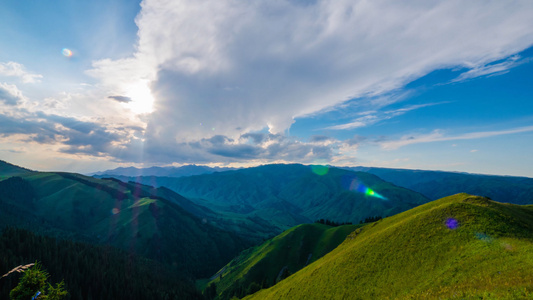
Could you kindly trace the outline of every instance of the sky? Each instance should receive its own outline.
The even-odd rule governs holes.
[[[328,164],[338,166],[365,166],[452,171],[533,177],[533,1],[453,1],[262,0],[252,1],[226,0],[105,0],[84,1],[68,0],[6,0],[0,7],[0,159],[35,170],[58,170],[85,173],[125,166],[147,167],[192,164],[241,167],[270,163]]]

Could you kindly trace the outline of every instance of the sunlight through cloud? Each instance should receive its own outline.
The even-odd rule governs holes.
[[[152,113],[153,109],[154,98],[153,97],[147,81],[141,80],[134,84],[127,85],[124,89],[126,92],[125,94],[131,101],[125,104],[129,108],[136,114],[141,114]]]

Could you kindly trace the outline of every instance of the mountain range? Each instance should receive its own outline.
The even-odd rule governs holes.
[[[184,272],[197,276],[209,276],[250,244],[235,234],[211,225],[186,210],[182,206],[195,206],[186,199],[168,190],[158,190],[148,186],[124,183],[117,180],[103,180],[72,173],[54,172],[28,172],[24,168],[17,173],[14,167],[7,168],[6,163],[2,161],[3,169],[10,169],[10,174],[19,175],[0,181],[0,224],[25,228],[39,233],[98,244],[114,246],[148,258],[172,265]]]
[[[533,205],[532,196],[533,179],[445,172],[370,168],[345,169],[328,166],[281,164],[178,177],[109,175],[103,174],[92,177],[67,172],[37,172],[0,161],[0,273],[5,273],[16,265],[38,260],[49,265],[55,281],[63,279],[74,289],[71,299],[149,299],[185,299],[224,300],[242,296],[248,299],[445,299],[454,298],[519,299],[533,298]],[[0,297],[4,297],[17,276],[3,280]],[[447,192],[474,191],[481,197],[463,193],[434,199]],[[117,287],[131,287],[126,291]],[[336,226],[346,222],[354,224]]]
[[[432,200],[436,200],[449,195],[460,193],[467,193],[475,195],[480,195],[488,197],[496,201],[517,204],[533,204],[533,178],[508,176],[503,176],[436,171],[397,169],[362,167],[352,167],[344,169],[371,173],[391,183],[420,193]]]
[[[449,195],[463,192],[475,195],[483,195],[496,201],[517,204],[529,204],[533,203],[533,178],[523,177],[490,175],[440,171],[400,169],[365,167],[335,167],[356,172],[363,172],[373,174],[390,183],[419,193],[431,200],[436,200]],[[179,177],[171,175],[160,175],[152,174],[144,177],[155,177],[150,179],[144,178],[136,178],[139,171],[127,172],[125,168],[120,174],[101,172],[95,177],[114,177],[124,181],[139,181],[148,184],[164,186],[173,186],[173,180],[160,178],[161,177]],[[334,167],[322,166],[327,169]]]
[[[134,176],[132,177],[141,176],[152,176],[175,177],[190,176],[194,175],[209,174],[217,172],[221,172],[230,170],[234,170],[237,168],[221,167],[213,167],[194,165],[186,165],[178,167],[157,167],[157,166],[145,168],[127,167],[121,167],[109,170],[102,171],[86,174],[89,176],[111,175],[116,176]]]
[[[389,183],[372,174],[322,166],[308,166],[296,164],[274,164],[223,172],[178,178],[170,177],[116,177],[124,181],[133,180],[140,183],[166,187],[200,205],[205,206],[219,213],[244,216],[248,218],[266,220],[279,228],[278,233],[285,229],[304,223],[309,223],[322,218],[340,222],[348,222],[357,223],[371,216],[384,216],[392,215],[430,201],[429,199],[418,193]]]

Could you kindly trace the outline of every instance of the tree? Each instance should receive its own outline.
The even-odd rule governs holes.
[[[35,265],[25,271],[17,286],[10,292],[10,299],[15,300],[26,300],[30,299],[47,300],[60,300],[65,298],[68,293],[64,288],[64,283],[63,281],[54,286],[47,282],[49,275],[46,271],[42,270],[41,265],[37,262]]]
[[[204,297],[209,300],[211,300],[215,298],[217,296],[216,287],[215,283],[210,283],[204,291]]]
[[[256,282],[252,282],[248,287],[247,289],[247,293],[248,295],[253,294],[260,290],[261,290],[261,286]]]

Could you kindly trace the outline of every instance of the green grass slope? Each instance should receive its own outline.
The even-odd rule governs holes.
[[[24,174],[30,173],[33,171],[11,164],[4,161],[0,160],[0,180],[6,178],[13,176],[23,175]]]
[[[215,227],[188,212],[174,202],[149,192],[150,187],[128,184],[118,181],[97,179],[77,174],[32,172],[18,177],[13,177],[0,181],[0,226],[13,226],[22,227],[38,233],[58,237],[114,246],[145,257],[151,258],[172,266],[180,272],[204,277],[212,274],[236,255],[248,244],[234,234]]]
[[[358,229],[337,248],[317,261],[269,289],[263,290],[246,299],[471,299],[517,299],[533,297],[533,207],[498,203],[485,198],[463,194],[458,194],[429,203]]]
[[[213,277],[210,283],[216,285],[218,299],[230,299],[234,296],[241,297],[262,287],[271,286],[289,274],[293,274],[310,263],[325,255],[339,245],[349,234],[363,225],[344,225],[336,227],[316,223],[314,224],[303,224],[292,228],[258,246],[248,249],[232,261]]]

